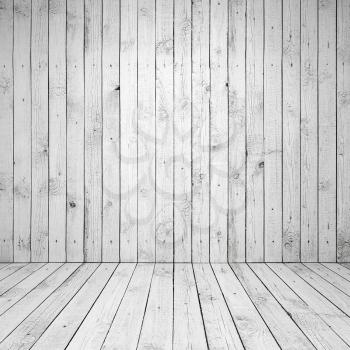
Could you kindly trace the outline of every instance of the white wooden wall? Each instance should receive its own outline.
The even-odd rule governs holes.
[[[350,261],[350,0],[154,0],[0,0],[0,261],[162,261],[166,262],[281,261]]]

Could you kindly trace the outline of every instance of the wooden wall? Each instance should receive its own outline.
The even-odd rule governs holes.
[[[163,0],[0,0],[0,261],[163,261],[167,262],[278,261],[350,261],[350,0]]]

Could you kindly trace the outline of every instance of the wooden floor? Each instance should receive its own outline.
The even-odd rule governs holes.
[[[346,349],[350,349],[350,265],[309,263],[305,264],[196,264],[176,264],[90,263],[86,264],[74,263],[15,263],[0,265],[0,349],[181,349]]]

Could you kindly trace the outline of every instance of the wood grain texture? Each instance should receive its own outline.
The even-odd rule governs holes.
[[[145,311],[144,318],[137,348],[140,349],[154,348],[167,349],[172,348],[173,326],[173,264],[160,263],[155,265],[147,304]]]
[[[156,4],[154,0],[140,0],[138,3],[138,161],[138,253],[138,261],[143,262],[147,262],[155,261],[155,210],[156,200],[155,177],[155,149],[156,145],[155,138],[155,49],[155,27],[156,15],[155,10]]]
[[[4,294],[7,299],[0,298],[0,349],[124,349],[199,349],[292,349],[343,350],[349,349],[349,328],[350,316],[341,311],[339,301],[346,302],[350,282],[321,264],[308,263],[307,267],[300,263],[287,264],[241,263],[223,264],[153,263],[107,263],[97,264],[23,263],[11,265],[14,272],[3,281],[15,282],[16,276],[20,278],[30,271],[34,272]],[[330,284],[335,292],[328,299],[323,296],[325,292],[322,285]],[[11,289],[24,294],[11,294]],[[40,265],[45,265],[35,271]]]
[[[350,262],[350,203],[349,199],[350,193],[350,180],[349,176],[350,170],[350,121],[348,117],[350,110],[350,29],[350,4],[345,0],[337,2],[337,13],[338,15],[337,26],[337,118],[337,190],[337,261],[342,262]]]
[[[13,161],[14,167],[13,171],[14,175],[13,183],[14,189],[13,223],[14,257],[14,261],[30,261],[31,207],[31,127],[31,59],[30,55],[31,43],[31,2],[26,0],[22,1],[14,1],[14,25],[13,72],[14,95],[13,98],[13,131],[16,138],[14,145],[14,157]]]
[[[233,349],[244,349],[240,338],[224,298],[212,269],[209,264],[197,264],[193,265],[197,289],[201,306],[203,321],[206,331],[208,348]]]
[[[48,53],[49,32],[48,29],[48,1],[43,0],[32,2],[32,19],[31,54],[31,70],[32,112],[32,198],[31,239],[31,261],[48,261],[49,257],[48,240],[49,233],[48,220],[49,215],[48,210],[49,173],[48,166],[49,141],[48,138],[49,128],[48,123],[49,119],[48,110]]]
[[[144,315],[149,296],[150,289],[154,268],[154,264],[145,264],[142,263],[138,264],[126,289],[123,298],[114,318],[103,342],[103,345],[101,349],[113,349],[117,348],[126,349],[136,349],[139,340],[139,336],[144,319]]]
[[[191,17],[191,0],[174,1],[174,161],[174,262],[191,262],[191,237],[192,233],[191,226],[191,199],[192,195],[191,190],[191,124],[191,108],[192,104],[191,89],[191,30],[192,26]]]
[[[213,269],[231,314],[241,338],[243,345],[247,348],[275,349],[279,348],[275,338],[271,335],[270,330],[263,320],[258,312],[255,308],[235,274],[227,264],[213,265]],[[256,325],[253,330],[249,330],[246,326],[247,323]]]
[[[66,234],[67,244],[66,248],[67,252],[67,261],[83,261],[84,229],[84,122],[84,26],[84,1],[68,0],[67,3],[67,141],[67,228]]]
[[[174,175],[173,171],[174,167],[173,160],[174,126],[173,83],[173,56],[174,52],[173,33],[174,5],[173,0],[158,0],[156,7],[156,111],[156,261],[163,262],[169,262],[173,261],[174,248],[173,244],[174,232],[174,218],[173,197]]]
[[[318,101],[319,121],[318,125],[319,141],[319,231],[319,260],[327,262],[336,260],[336,171],[337,167],[336,156],[337,152],[336,139],[337,116],[336,118],[336,50],[337,44],[336,37],[337,33],[336,24],[336,0],[319,1],[319,22],[318,29],[319,57],[318,68],[319,72],[318,81]]]
[[[283,100],[283,201],[283,261],[300,261],[300,1],[283,1],[283,82],[282,86]]]
[[[264,21],[263,14],[263,1],[247,0],[247,29],[246,68],[246,119],[246,148],[247,155],[246,162],[246,192],[246,256],[246,261],[263,261],[264,257],[264,153],[264,135],[263,74],[263,25]]]
[[[49,3],[49,261],[58,262],[66,261],[66,127],[66,89],[67,85],[66,78],[66,0],[50,0]]]
[[[209,12],[210,14],[209,0],[194,0],[192,7],[192,157],[192,261],[197,262],[205,262],[209,261],[209,217],[210,199],[209,156],[210,136],[209,132],[210,114],[209,98],[210,94],[209,41]]]
[[[205,334],[197,290],[192,266],[189,264],[176,264],[174,268],[174,322],[173,349],[204,349],[207,347]]]
[[[90,0],[0,0],[0,26],[4,34],[0,44],[0,260],[4,262],[18,261],[49,262],[245,262],[350,262],[350,210],[349,197],[350,149],[349,97],[349,3],[343,0],[178,0],[105,0],[101,2]]]
[[[73,349],[101,348],[107,333],[113,321],[115,315],[123,298],[124,293],[133,274],[135,268],[135,264],[121,264],[114,272],[107,285],[90,311],[80,326],[74,337],[70,342],[66,349]]]
[[[120,157],[121,197],[120,202],[121,207],[120,228],[120,257],[122,261],[137,261],[137,164],[137,2],[130,0],[121,0],[120,63],[120,137]]]
[[[13,2],[9,0],[2,2],[0,13],[0,23],[1,33],[4,33],[4,37],[1,43],[0,56],[0,65],[1,63],[0,78],[1,89],[0,98],[0,169],[0,185],[1,189],[0,196],[0,217],[3,227],[1,231],[0,256],[0,261],[13,261],[13,190],[13,119]]]
[[[228,25],[228,4],[227,0],[211,2],[210,15],[210,87],[210,191],[210,262],[222,262],[227,261],[227,239],[228,217],[228,93],[227,70],[227,47]]]
[[[301,261],[317,261],[318,257],[318,184],[318,97],[317,89],[318,73],[318,43],[317,38],[318,22],[317,18],[318,6],[318,1],[307,1],[301,1],[301,50],[300,54],[301,66],[301,114],[300,118],[301,122],[300,129],[301,127],[301,154],[300,192],[301,209],[300,213],[301,229]]]
[[[285,283],[279,274],[275,274],[270,268],[263,264],[249,264],[250,267],[280,304],[291,316],[293,320],[300,328],[317,349],[348,349],[348,347],[344,341],[339,337],[318,313],[317,309],[313,309],[306,300],[304,302],[304,293],[298,293],[291,288]]]
[[[101,61],[102,31],[102,3],[91,0],[86,0],[85,5],[85,66],[85,129],[85,213],[84,242],[84,257],[85,261],[101,261],[102,255],[102,120],[101,75],[102,65]]]
[[[120,104],[119,60],[120,36],[120,1],[103,1],[103,28],[102,72],[103,118],[103,146],[102,157],[103,167],[102,171],[103,191],[103,206],[102,247],[102,261],[119,261],[119,251],[120,205],[120,154],[119,150],[120,132],[119,128],[120,118],[119,110]]]
[[[246,47],[246,0],[231,0],[228,3],[228,71],[229,104],[229,151],[228,206],[228,261],[245,261],[245,210],[246,198],[245,194],[246,184],[246,112],[246,57],[245,53]]]
[[[281,261],[282,257],[282,147],[282,75],[282,2],[278,0],[270,0],[265,1],[264,46],[264,146],[265,153],[264,166],[264,227],[265,237],[264,241],[265,251],[265,261]]]

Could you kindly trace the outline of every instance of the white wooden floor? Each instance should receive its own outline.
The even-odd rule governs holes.
[[[68,263],[0,264],[0,349],[208,349],[350,349],[350,265],[312,263],[306,264],[192,264],[164,264]]]

